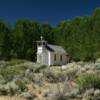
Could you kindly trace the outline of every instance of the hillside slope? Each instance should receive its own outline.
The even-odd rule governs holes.
[[[23,60],[13,60],[8,62],[4,61],[0,61],[0,100],[88,100],[86,99],[90,100],[90,99],[94,100],[94,98],[97,100],[99,100],[100,98],[100,59],[98,59],[95,63],[89,62],[88,63],[84,62],[73,62],[66,65],[60,66],[50,66],[52,67],[42,66],[29,61]]]

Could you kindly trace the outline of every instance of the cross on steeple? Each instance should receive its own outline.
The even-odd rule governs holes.
[[[43,36],[41,35],[40,39],[41,37],[41,42],[43,40]]]
[[[37,41],[37,45],[40,46],[46,46],[47,45],[47,41],[45,40],[44,39],[41,33],[40,40],[41,41]]]

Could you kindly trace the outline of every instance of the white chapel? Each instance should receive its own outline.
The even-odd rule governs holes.
[[[64,49],[60,46],[48,44],[47,41],[44,40],[42,36],[41,35],[41,40],[39,41],[37,41],[37,63],[41,64],[42,65],[46,65],[50,66],[55,65],[64,65],[68,62],[69,58],[68,55]]]

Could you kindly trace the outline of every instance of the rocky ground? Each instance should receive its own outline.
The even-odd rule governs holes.
[[[100,59],[98,59],[95,63],[89,62],[72,62],[62,66],[50,66],[52,67],[42,66],[29,61],[21,60],[13,60],[8,62],[6,61],[0,61],[0,100],[100,100]]]

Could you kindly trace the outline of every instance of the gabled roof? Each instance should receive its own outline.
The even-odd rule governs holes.
[[[54,52],[54,50],[48,45],[44,46],[46,47],[46,49],[52,52]]]
[[[66,51],[60,46],[47,44],[49,45],[46,46],[47,50],[48,50],[52,52],[62,53],[66,53]]]

